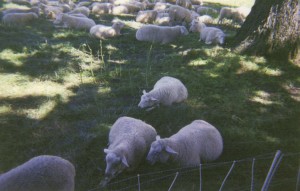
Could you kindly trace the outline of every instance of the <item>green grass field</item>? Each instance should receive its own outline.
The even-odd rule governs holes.
[[[231,165],[231,161],[251,158],[237,163],[223,190],[250,190],[252,156],[259,156],[256,161],[254,181],[256,190],[260,190],[276,150],[281,150],[285,155],[269,190],[295,190],[297,174],[299,168],[300,136],[300,64],[289,60],[282,60],[236,54],[226,47],[209,46],[198,41],[198,34],[193,33],[183,37],[168,45],[153,44],[145,42],[140,42],[135,39],[135,15],[124,15],[117,18],[126,22],[126,26],[122,31],[123,35],[116,38],[102,41],[91,38],[87,31],[55,28],[51,22],[41,18],[27,26],[8,27],[0,23],[0,174],[36,156],[44,154],[61,156],[72,162],[76,168],[76,190],[85,191],[97,188],[104,174],[105,164],[103,149],[107,147],[109,128],[121,116],[128,116],[140,119],[152,125],[162,137],[167,137],[175,133],[182,127],[197,119],[206,120],[218,128],[224,138],[224,151],[221,157],[211,165],[207,164],[203,170],[203,190],[218,190]],[[178,78],[185,84],[189,92],[189,97],[185,102],[168,107],[161,106],[149,112],[139,109],[137,105],[143,90],[150,91],[157,80],[166,75]],[[171,164],[150,166],[145,161],[137,171],[120,175],[117,180],[141,175],[141,190],[167,190],[171,183],[177,170]],[[199,168],[182,169],[172,190],[199,190]],[[219,8],[224,5],[239,6],[244,2],[229,0],[225,2],[221,1],[209,1],[210,5]],[[108,15],[98,17],[91,16],[96,22],[109,25],[116,16]],[[113,185],[111,189],[121,189],[137,183],[136,178]],[[228,25],[221,26],[229,36],[227,43],[234,35],[237,29]],[[4,8],[16,6],[4,3]],[[245,1],[249,7],[252,1]],[[134,187],[127,190],[138,190]]]

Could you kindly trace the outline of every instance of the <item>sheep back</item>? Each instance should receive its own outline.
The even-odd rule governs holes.
[[[38,19],[38,15],[36,13],[30,12],[28,13],[7,13],[7,14],[3,16],[2,21],[4,24],[9,25],[22,25],[27,24],[32,21],[36,19]]]
[[[15,191],[19,190],[26,191],[63,191],[74,191],[74,185],[75,169],[73,165],[68,161],[62,158],[55,156],[44,155],[35,157],[21,165],[1,175],[0,176],[0,191]]]

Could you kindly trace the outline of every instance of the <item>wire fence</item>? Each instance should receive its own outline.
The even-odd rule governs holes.
[[[104,189],[99,186],[87,191],[109,190],[120,191],[127,190],[148,191],[146,190],[185,191],[191,191],[195,190],[200,191],[208,190],[231,191],[241,191],[245,190],[250,191],[260,190],[264,191],[271,190],[291,190],[300,191],[300,164],[299,166],[300,153],[289,153],[283,154],[280,150],[275,153],[269,153],[249,158],[238,160],[214,163],[200,164],[199,166],[169,169],[141,174],[122,179],[117,179],[110,183]]]

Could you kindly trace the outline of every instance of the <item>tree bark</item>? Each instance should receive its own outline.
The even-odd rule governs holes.
[[[243,53],[254,55],[273,55],[286,58],[293,58],[297,55],[299,47],[299,37],[300,33],[299,26],[299,9],[298,0],[256,0],[256,1],[250,13],[236,35],[231,45],[236,51]]]

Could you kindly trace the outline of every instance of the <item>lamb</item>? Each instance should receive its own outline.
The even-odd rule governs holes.
[[[54,24],[63,24],[63,27],[66,28],[80,29],[91,30],[89,29],[96,25],[96,24],[92,19],[83,17],[78,17],[62,13],[57,16],[55,22],[54,20]]]
[[[68,161],[60,157],[47,155],[42,155],[33,158],[21,165],[7,172],[0,175],[0,190],[3,191],[55,191],[73,191],[75,183],[74,181],[75,173],[75,169],[73,165]]]
[[[230,19],[237,23],[242,24],[248,15],[250,13],[251,9],[244,7],[233,8],[227,7],[222,7],[220,11],[218,23],[222,23],[224,18]]]
[[[222,137],[218,130],[213,126],[207,122],[202,120],[196,120],[179,130],[177,133],[168,138],[160,139],[159,135],[153,143],[152,142],[150,150],[147,156],[147,160],[152,164],[158,162],[164,163],[171,162],[183,167],[194,166],[200,165],[201,163],[215,160],[221,155],[223,148],[223,142]]]
[[[155,129],[141,120],[129,117],[120,117],[113,125],[110,130],[109,135],[109,145],[107,149],[104,149],[104,153],[106,153],[106,162],[105,179],[101,182],[102,186],[104,186],[113,178],[124,171],[131,171],[135,170],[142,161],[146,155],[150,148],[150,144],[154,141],[157,134]]]
[[[161,104],[168,106],[172,105],[174,103],[179,103],[187,99],[188,95],[188,93],[187,89],[182,82],[178,79],[172,77],[166,76],[158,80],[151,91],[147,93],[144,89],[143,91],[143,95],[141,97],[140,104],[139,102],[138,107],[143,108],[153,108]]]
[[[9,13],[3,16],[2,21],[4,24],[9,25],[22,25],[27,24],[32,21],[38,19],[38,15],[37,14],[32,12],[27,12],[29,13]]]
[[[111,38],[117,36],[121,35],[121,34],[120,30],[126,25],[123,22],[117,21],[110,27],[111,26],[97,25],[93,26],[90,30],[90,35],[93,37],[101,39]]]
[[[180,23],[180,24],[184,23],[189,24],[191,23],[193,18],[191,13],[188,9],[181,7],[177,5],[173,5],[169,7],[169,13],[171,21],[173,24]]]
[[[183,26],[176,26],[172,27],[168,26],[145,25],[138,29],[136,33],[136,39],[140,41],[146,41],[159,43],[164,44],[170,43],[171,42],[178,38],[179,36],[188,35],[188,30]]]
[[[136,22],[147,23],[154,23],[152,22],[156,19],[157,13],[158,15],[157,11],[153,10],[148,10],[144,11],[139,11],[136,17]]]
[[[193,20],[192,24],[189,30],[193,32],[200,32],[200,40],[198,41],[203,41],[207,44],[224,44],[225,36],[224,32],[220,29],[215,27],[207,27],[204,23],[200,22],[197,20]]]

